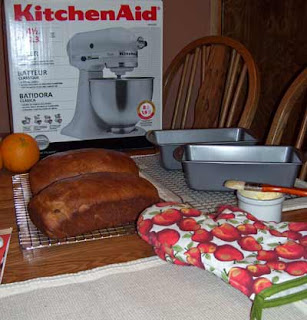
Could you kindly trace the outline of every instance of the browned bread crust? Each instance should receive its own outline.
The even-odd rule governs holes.
[[[66,178],[75,176],[86,173],[97,172],[128,172],[138,176],[139,169],[133,160],[127,155],[119,151],[103,149],[80,149],[70,151],[57,153],[49,156],[39,161],[30,171],[29,178],[32,194],[36,194],[47,186],[56,181]]]
[[[78,235],[98,229],[117,226],[135,221],[140,213],[147,207],[159,201],[159,196],[155,187],[148,181],[140,177],[126,173],[91,173],[69,178],[58,181],[48,186],[30,200],[28,207],[31,220],[41,231],[51,238],[60,238]]]

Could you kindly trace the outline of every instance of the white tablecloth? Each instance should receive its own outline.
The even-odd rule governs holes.
[[[154,320],[165,319],[184,320],[189,319],[232,320],[249,319],[251,301],[244,295],[209,272],[193,267],[183,267],[170,264],[163,261],[156,257],[152,257],[125,263],[112,265],[74,274],[43,278],[10,284],[0,284],[0,319],[11,320],[29,319],[34,320],[72,320],[79,319],[90,320],[101,319]],[[263,320],[301,320],[307,318],[307,302],[301,302],[264,310]]]

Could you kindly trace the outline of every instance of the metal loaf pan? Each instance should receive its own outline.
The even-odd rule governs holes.
[[[212,129],[193,129],[171,130],[162,130],[148,131],[146,135],[147,140],[153,144],[159,147],[160,153],[160,161],[162,166],[166,169],[174,170],[175,169],[182,169],[181,161],[175,160],[174,153],[177,148],[186,144],[200,143],[205,144],[242,145],[253,145],[258,142],[246,129],[240,128],[216,128]]]
[[[186,181],[189,187],[197,190],[230,191],[222,185],[227,180],[236,180],[272,184],[287,187],[293,186],[302,162],[299,153],[295,148],[288,146],[250,146],[186,145],[184,148],[184,155],[182,160],[182,164]]]

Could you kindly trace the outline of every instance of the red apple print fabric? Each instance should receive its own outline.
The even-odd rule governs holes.
[[[253,300],[256,294],[276,283],[281,283],[295,278],[302,277],[307,273],[307,223],[293,222],[285,222],[277,223],[257,220],[254,216],[235,207],[229,206],[222,206],[215,215],[207,214],[183,204],[166,202],[156,204],[148,208],[140,215],[137,225],[139,235],[147,242],[153,246],[156,253],[160,258],[172,263],[183,266],[195,266],[211,272],[242,292]],[[285,294],[292,293],[290,288]]]

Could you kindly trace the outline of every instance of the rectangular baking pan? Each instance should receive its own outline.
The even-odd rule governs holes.
[[[175,160],[174,153],[177,148],[186,144],[200,143],[204,144],[243,145],[253,145],[258,142],[246,129],[240,128],[215,128],[213,129],[194,129],[172,130],[162,130],[148,131],[146,135],[147,140],[159,147],[161,165],[166,169],[172,170],[177,169],[182,169],[181,161]]]
[[[290,146],[254,146],[200,145],[184,145],[184,154],[182,160],[182,165],[186,181],[190,188],[198,190],[231,191],[223,186],[225,180],[236,180],[272,184],[288,187],[293,186],[302,162],[299,152],[294,148]]]

